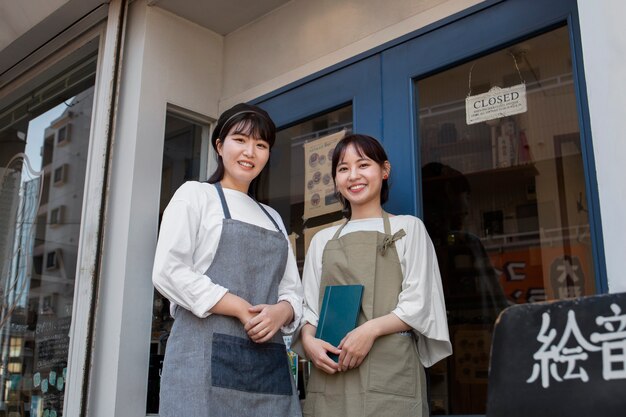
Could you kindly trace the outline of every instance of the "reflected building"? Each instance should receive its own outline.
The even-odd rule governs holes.
[[[1,231],[2,299],[3,303],[1,329],[1,403],[5,410],[19,412],[26,411],[55,410],[58,416],[62,414],[69,345],[69,333],[71,321],[86,164],[93,97],[93,87],[74,97],[60,116],[51,122],[44,132],[40,155],[28,154],[26,141],[36,142],[39,138],[23,138],[21,147],[11,146],[12,156],[2,169],[2,214]],[[40,166],[33,168],[40,159]]]

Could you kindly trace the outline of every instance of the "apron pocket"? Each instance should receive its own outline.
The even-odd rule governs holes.
[[[278,343],[271,343],[257,344],[247,339],[219,333],[214,333],[212,342],[211,365],[211,382],[213,386],[257,393],[284,395],[292,395],[291,376],[285,346]]]
[[[398,334],[392,334],[380,338],[375,342],[369,354],[369,379],[368,390],[371,391],[402,396],[415,397],[419,383],[417,372],[417,353],[414,338]]]

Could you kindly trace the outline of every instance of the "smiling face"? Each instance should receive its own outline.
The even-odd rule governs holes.
[[[234,126],[225,137],[224,140],[218,139],[216,143],[217,147],[217,152],[221,156],[224,167],[224,175],[221,181],[223,187],[237,190],[242,192],[247,193],[251,182],[258,176],[268,161],[270,153],[270,149],[269,145],[265,140],[253,136],[251,129],[247,129],[244,122]]]
[[[353,144],[351,144],[345,148],[345,151],[338,164],[335,173],[335,181],[337,190],[350,204],[352,212],[352,219],[376,217],[380,217],[381,213],[381,192],[383,181],[389,174],[390,168],[390,163],[386,161],[382,164],[377,163],[362,152],[359,152]]]

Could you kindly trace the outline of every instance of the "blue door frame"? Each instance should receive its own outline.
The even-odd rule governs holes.
[[[381,122],[382,111],[380,98],[381,90],[380,55],[374,55],[351,65],[341,68],[326,76],[321,78],[314,79],[267,100],[256,103],[268,111],[279,128],[283,128],[314,116],[351,103],[353,107],[353,124],[355,131],[376,137],[380,137],[382,133]]]
[[[569,30],[575,93],[577,102],[592,243],[597,292],[607,293],[607,283],[597,182],[589,120],[578,14],[576,0],[529,1],[525,0],[488,1],[473,7],[301,80],[253,101],[269,111],[278,126],[284,127],[352,101],[355,132],[368,134],[378,138],[383,142],[392,164],[393,175],[392,191],[386,207],[390,212],[415,214],[420,218],[422,214],[418,121],[415,117],[419,94],[414,88],[414,81],[566,24]]]

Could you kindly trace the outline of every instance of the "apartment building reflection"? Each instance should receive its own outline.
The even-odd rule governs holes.
[[[62,415],[69,346],[69,333],[71,322],[83,197],[93,98],[93,88],[89,88],[64,103],[65,110],[46,127],[43,132],[30,129],[36,119],[15,125],[5,131],[0,138],[0,154],[9,156],[2,159],[0,191],[0,248],[2,316],[1,320],[0,415],[24,416]]]

